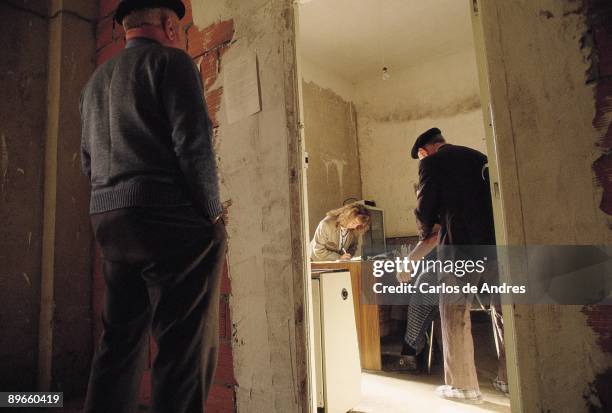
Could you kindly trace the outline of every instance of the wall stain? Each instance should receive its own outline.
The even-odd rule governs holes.
[[[602,154],[592,165],[596,183],[603,189],[602,197],[599,208],[608,215],[612,215],[612,123],[610,119],[612,112],[612,3],[606,0],[583,0],[581,9],[586,13],[587,25],[588,29],[581,38],[581,47],[588,50],[586,57],[590,63],[586,76],[586,84],[595,84],[595,103],[596,113],[592,123],[593,127],[601,133],[598,144]]]
[[[604,413],[612,411],[612,369],[609,368],[604,372],[597,375],[594,381],[589,384],[583,395],[583,397],[587,405],[589,413]]]
[[[550,19],[555,17],[553,13],[551,11],[547,10],[542,10],[539,12],[539,16],[548,19]]]
[[[447,118],[481,109],[481,103],[480,96],[474,94],[452,103],[437,107],[427,107],[417,106],[394,111],[384,114],[379,115],[373,112],[370,114],[367,109],[367,105],[365,105],[365,110],[360,110],[361,114],[379,122],[407,122],[425,119]]]

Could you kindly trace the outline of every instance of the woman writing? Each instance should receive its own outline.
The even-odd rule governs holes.
[[[352,203],[337,209],[329,211],[326,216],[318,225],[313,238],[310,244],[311,256],[311,260],[316,261],[345,260],[351,259],[356,252],[360,236],[368,229],[370,222],[370,212],[365,206],[359,203]]]

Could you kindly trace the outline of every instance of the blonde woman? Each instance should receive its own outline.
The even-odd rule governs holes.
[[[359,237],[368,229],[370,222],[370,212],[365,206],[359,203],[352,203],[340,208],[329,211],[326,216],[318,225],[310,244],[311,256],[312,261],[349,260],[355,254],[359,241]]]

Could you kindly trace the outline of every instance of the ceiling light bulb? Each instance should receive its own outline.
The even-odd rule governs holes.
[[[383,67],[382,72],[382,80],[384,80],[385,81],[390,79],[390,75],[389,71],[387,67]]]

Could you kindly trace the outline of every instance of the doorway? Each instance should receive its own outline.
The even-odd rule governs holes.
[[[300,90],[304,145],[307,160],[305,224],[310,240],[327,212],[352,202],[365,200],[372,207],[383,212],[384,243],[387,249],[399,252],[417,244],[417,230],[413,212],[416,205],[415,189],[418,184],[418,161],[410,159],[410,148],[419,134],[432,127],[440,128],[450,143],[471,147],[486,154],[493,151],[491,131],[487,130],[488,105],[479,54],[484,52],[473,22],[476,3],[447,0],[437,2],[353,0],[301,0],[297,6]],[[457,411],[510,411],[510,399],[492,389],[491,383],[495,376],[496,351],[494,335],[486,314],[474,313],[472,318],[477,368],[484,404],[475,407],[462,405],[436,398],[434,388],[444,383],[442,360],[435,350],[437,339],[430,340],[432,365],[427,372],[388,372],[388,361],[401,351],[405,324],[405,309],[398,306],[370,306],[358,303],[355,307],[361,381],[361,398],[354,411],[374,413],[422,411],[423,407],[450,407]]]

